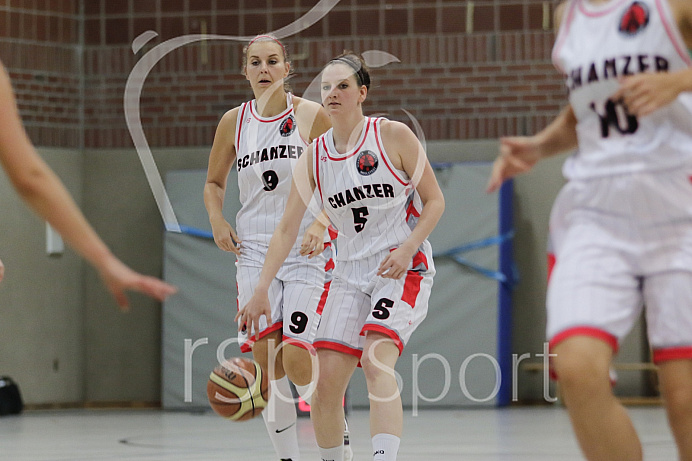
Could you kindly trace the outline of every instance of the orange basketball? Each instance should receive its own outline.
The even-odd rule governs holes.
[[[256,361],[244,358],[236,357],[227,360],[218,366],[211,372],[207,385],[207,395],[212,409],[219,415],[232,421],[243,421],[251,419],[260,414],[267,405],[270,393],[268,376]]]

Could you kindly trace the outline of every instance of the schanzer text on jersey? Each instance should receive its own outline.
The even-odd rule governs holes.
[[[342,192],[339,192],[328,198],[328,202],[332,208],[339,208],[367,198],[394,198],[394,187],[390,184],[383,183],[385,184],[365,184],[353,187]]]
[[[278,145],[253,152],[237,159],[237,170],[240,171],[244,168],[263,162],[278,159],[296,159],[300,157],[305,149],[301,146],[291,145]]]

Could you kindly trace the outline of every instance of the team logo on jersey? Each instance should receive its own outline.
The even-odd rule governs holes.
[[[295,130],[296,126],[296,122],[294,117],[291,115],[284,120],[281,124],[279,129],[281,136],[286,137],[290,136]]]
[[[648,7],[643,3],[635,0],[627,9],[621,17],[619,28],[619,32],[625,35],[632,36],[637,34],[648,26],[650,16]]]
[[[356,160],[356,166],[359,173],[364,176],[368,176],[375,172],[378,166],[378,161],[377,157],[373,151],[366,150],[359,153]]]

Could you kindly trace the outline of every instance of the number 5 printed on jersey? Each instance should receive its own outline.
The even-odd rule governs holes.
[[[366,217],[370,214],[367,207],[360,207],[358,208],[352,208],[354,219],[354,228],[357,233],[360,233],[364,228],[367,221]]]

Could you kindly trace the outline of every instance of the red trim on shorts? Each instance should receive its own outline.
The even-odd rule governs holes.
[[[613,335],[601,329],[587,326],[580,327],[572,327],[557,334],[549,341],[549,348],[551,351],[560,343],[569,338],[577,336],[585,336],[590,337],[604,341],[612,348],[614,353],[617,353],[619,347],[617,338]]]
[[[324,290],[320,298],[320,300],[318,304],[316,312],[318,315],[322,315],[322,314],[327,298],[331,282],[332,281],[327,281],[324,286]],[[333,266],[333,261],[332,263],[332,268]]]
[[[282,330],[283,326],[283,322],[278,322],[273,324],[266,329],[261,331],[259,334],[259,338],[260,340],[265,337],[269,334],[275,331]],[[256,340],[253,338],[256,336],[248,337],[246,342],[240,345],[241,352],[250,352]]]
[[[290,337],[283,335],[282,340],[283,343],[292,345],[306,350],[312,354],[314,354],[314,346],[310,343],[306,341],[303,341],[299,339]]]
[[[413,268],[418,267],[422,263],[427,271],[429,268],[427,257],[422,251],[419,251],[414,255],[412,265]]]
[[[391,338],[394,342],[399,350],[399,354],[401,355],[404,345],[399,336],[396,332],[381,325],[377,324],[372,324],[366,323],[363,327],[361,331],[361,335],[364,335],[366,331],[371,331],[383,334]]]
[[[685,347],[677,347],[654,349],[653,354],[653,362],[656,364],[663,362],[677,360],[688,360],[692,359],[692,346],[687,346]]]
[[[555,254],[551,253],[547,253],[547,278],[548,282],[550,281],[553,270],[556,263],[556,258]]]
[[[335,240],[338,236],[338,230],[331,224],[328,226],[328,230],[329,236],[331,240]]]
[[[411,306],[411,308],[415,308],[417,297],[420,291],[420,285],[423,278],[417,271],[408,270],[406,275],[403,292],[401,299],[403,301]]]
[[[332,258],[330,258],[325,265],[325,269],[324,267],[325,272],[327,272],[334,269],[335,265],[335,264]]]
[[[340,343],[332,342],[325,340],[313,342],[313,346],[317,349],[326,349],[351,355],[360,359],[362,355],[362,351],[348,346]]]

